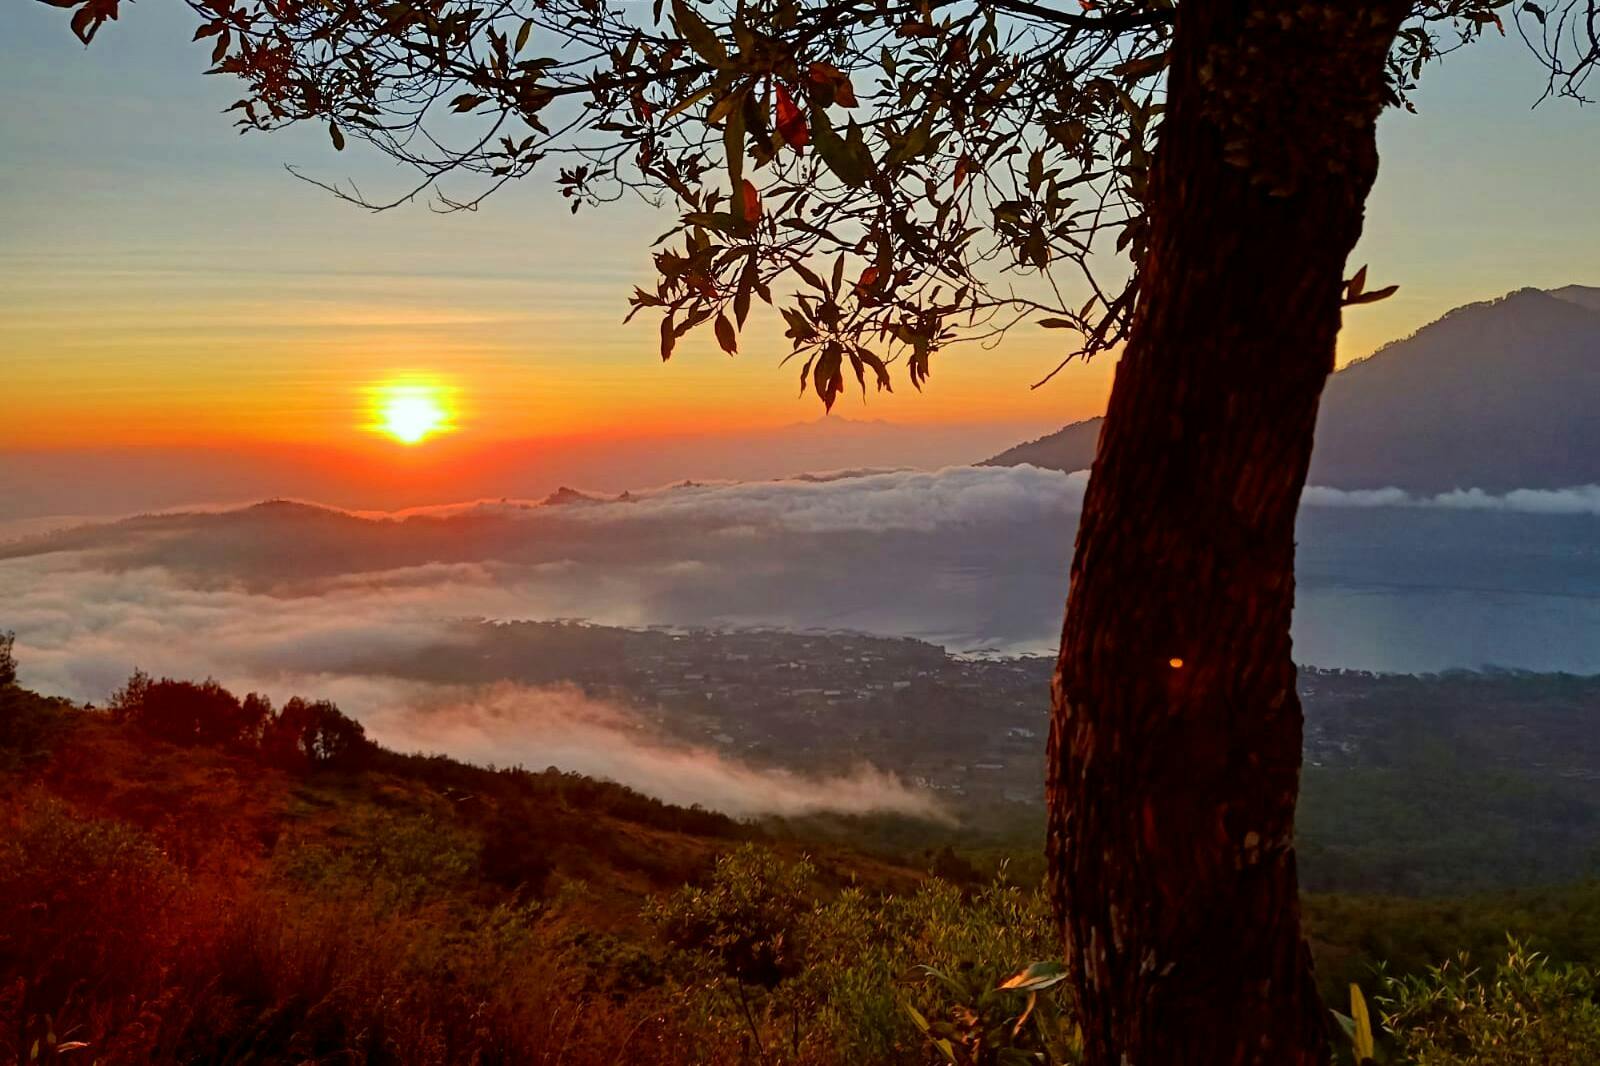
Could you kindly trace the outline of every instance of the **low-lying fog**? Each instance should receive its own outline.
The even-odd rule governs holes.
[[[957,651],[1048,652],[1059,629],[1066,569],[1084,478],[1031,468],[957,468],[754,483],[678,486],[619,500],[568,496],[558,503],[483,502],[379,517],[293,504],[134,519],[0,545],[0,628],[15,628],[23,681],[42,690],[100,701],[137,665],[157,675],[213,676],[230,685],[335,698],[387,743],[444,750],[480,761],[562,766],[626,780],[668,798],[748,813],[821,809],[930,811],[922,798],[868,767],[848,779],[816,781],[744,766],[719,754],[674,747],[611,707],[573,712],[574,693],[546,690],[431,690],[351,672],[357,660],[438,642],[450,619],[582,617],[605,624],[820,627],[922,637]],[[1296,657],[1308,664],[1410,672],[1492,665],[1600,673],[1600,487],[1491,496],[1465,492],[1418,500],[1397,492],[1308,491],[1300,525]]]

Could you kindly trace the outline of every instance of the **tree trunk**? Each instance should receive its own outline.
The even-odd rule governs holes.
[[[1308,465],[1320,392],[1333,364],[1345,261],[1360,232],[1363,204],[1376,173],[1375,118],[1387,99],[1383,65],[1404,8],[1390,0],[1329,4],[1185,0],[1177,6],[1167,104],[1148,192],[1149,240],[1141,263],[1141,300],[1116,378],[1082,514],[1053,699],[1048,782],[1050,870],[1091,1066],[1325,1063],[1329,1054],[1327,1024],[1301,934],[1293,829],[1303,739],[1290,636],[1295,516]]]

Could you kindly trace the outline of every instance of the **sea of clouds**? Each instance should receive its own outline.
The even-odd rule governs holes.
[[[957,651],[1046,651],[1058,630],[1073,532],[1087,477],[1027,467],[841,473],[781,481],[669,486],[620,499],[567,492],[556,502],[482,501],[379,515],[290,503],[151,516],[60,531],[0,545],[0,628],[15,629],[23,682],[80,700],[102,701],[136,667],[177,677],[213,676],[234,688],[334,698],[388,745],[502,764],[555,765],[622,781],[665,799],[746,814],[884,810],[937,816],[928,797],[867,765],[821,778],[747,764],[726,750],[682,745],[655,731],[637,713],[561,688],[432,685],[374,673],[371,665],[462,638],[457,620],[579,617],[614,626],[656,624],[840,629],[928,638]],[[1398,669],[1501,665],[1600,672],[1600,486],[1555,491],[1458,492],[1420,499],[1397,491],[1307,490],[1302,520],[1297,650],[1307,663]]]

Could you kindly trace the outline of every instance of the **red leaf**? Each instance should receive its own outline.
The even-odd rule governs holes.
[[[74,14],[70,23],[73,33],[86,45],[90,43],[101,25],[108,20],[116,20],[118,16],[118,0],[88,0],[81,9]]]
[[[963,154],[957,160],[954,175],[954,189],[959,190],[973,169],[974,165],[970,156]]]
[[[825,92],[823,99],[825,103],[830,101],[843,107],[852,108],[858,105],[849,76],[832,65],[821,61],[810,63],[807,72],[808,78],[813,85]],[[906,35],[903,27],[901,35]]]
[[[761,203],[759,194],[755,187],[749,180],[742,180],[741,194],[743,218],[747,224],[753,225],[761,217]]]
[[[783,85],[779,84],[776,88],[776,127],[785,144],[801,149],[809,142],[809,131],[804,114]]]

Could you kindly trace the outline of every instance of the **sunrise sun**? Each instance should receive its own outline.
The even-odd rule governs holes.
[[[376,418],[372,428],[408,445],[418,444],[428,438],[452,430],[451,416],[444,389],[438,385],[424,382],[407,381],[402,383],[388,383],[373,389]]]

